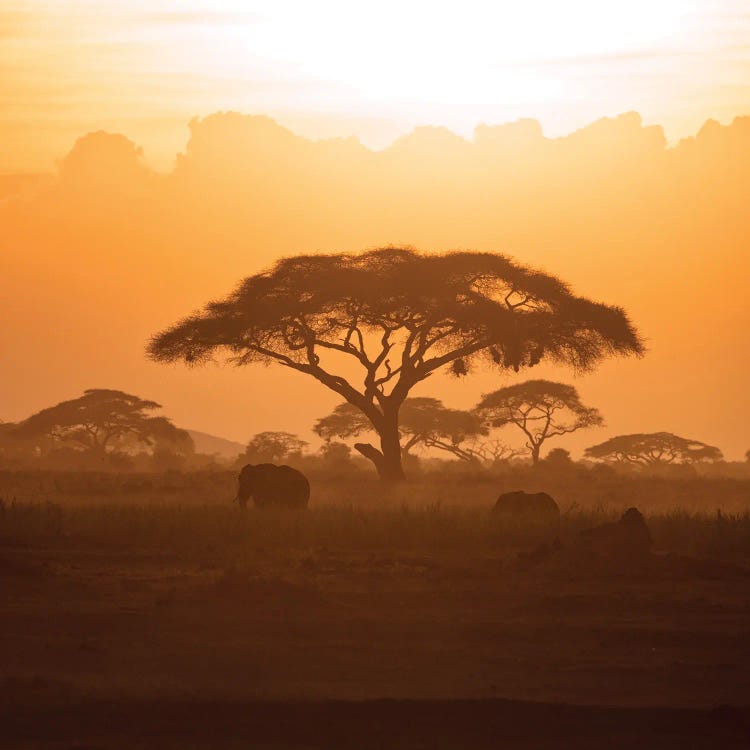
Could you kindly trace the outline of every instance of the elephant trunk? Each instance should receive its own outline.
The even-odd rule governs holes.
[[[236,494],[235,501],[239,504],[241,508],[245,508],[250,497],[251,493],[244,488],[240,485]]]

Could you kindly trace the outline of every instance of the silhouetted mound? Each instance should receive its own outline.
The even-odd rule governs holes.
[[[650,554],[652,543],[651,535],[643,516],[637,508],[632,507],[627,510],[619,521],[601,525],[581,532],[580,539],[580,546],[591,554],[600,557],[628,560],[633,559],[642,559]]]
[[[535,520],[549,522],[559,522],[560,512],[558,505],[551,496],[544,492],[536,493],[527,493],[523,491],[501,493],[492,511],[499,516],[504,517]]]

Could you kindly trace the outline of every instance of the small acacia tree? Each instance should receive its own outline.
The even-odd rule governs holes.
[[[238,460],[243,463],[264,463],[268,462],[275,463],[300,455],[309,444],[292,433],[277,431],[266,431],[257,434],[250,440],[244,452]]]
[[[427,397],[413,397],[405,399],[400,412],[400,431],[403,458],[409,456],[411,450],[419,447],[433,448],[447,452],[463,460],[477,460],[481,455],[471,447],[466,446],[466,442],[487,434],[488,430],[477,416],[471,412],[447,408],[439,399]],[[367,418],[359,409],[348,403],[343,403],[336,407],[332,413],[316,422],[313,430],[327,441],[335,437],[344,439],[355,437],[375,429]],[[358,443],[354,446],[366,456],[370,447],[366,444]]]
[[[339,467],[348,466],[351,462],[351,458],[352,450],[350,446],[345,443],[339,441],[329,440],[322,445],[319,452],[321,458],[326,465],[334,467]]]
[[[471,452],[476,458],[490,464],[498,464],[509,461],[523,454],[523,452],[514,448],[498,438],[490,439],[472,439],[466,449]]]
[[[666,432],[648,434],[634,434],[617,436],[597,445],[586,448],[585,457],[604,461],[654,467],[678,463],[694,463],[702,461],[720,461],[723,457],[721,450],[696,440],[688,439]]]
[[[40,411],[18,424],[13,433],[19,438],[34,441],[42,441],[48,445],[64,445],[79,450],[102,455],[120,449],[127,449],[137,445],[163,448],[167,446],[185,452],[193,452],[192,438],[187,432],[178,428],[168,419],[162,416],[154,416],[152,412],[161,408],[160,404],[121,391],[108,389],[87,389],[81,397],[63,402]]]
[[[362,253],[302,256],[280,260],[271,270],[246,278],[228,298],[217,301],[152,338],[147,352],[156,361],[202,364],[223,350],[236,365],[276,362],[318,380],[364,414],[379,437],[379,446],[360,446],[360,451],[373,461],[382,479],[403,479],[398,413],[413,387],[443,367],[464,375],[479,359],[494,367],[518,370],[548,359],[582,369],[589,369],[608,354],[641,354],[643,345],[623,310],[576,297],[565,283],[550,275],[524,267],[499,254],[468,252],[424,254],[405,248],[383,248]]]
[[[550,450],[544,461],[547,465],[556,468],[566,468],[572,466],[574,462],[569,451],[560,447]]]
[[[476,408],[477,414],[493,427],[502,427],[506,425],[514,425],[524,433],[533,464],[538,465],[542,446],[549,439],[589,427],[603,425],[603,418],[597,409],[583,405],[574,386],[543,380],[531,380],[500,389],[484,396]]]

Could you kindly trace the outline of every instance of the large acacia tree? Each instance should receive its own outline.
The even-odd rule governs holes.
[[[605,461],[647,467],[655,467],[678,463],[694,463],[702,461],[720,461],[723,457],[721,450],[717,447],[706,444],[700,441],[681,437],[667,432],[645,434],[632,434],[616,436],[602,443],[587,448],[585,452],[586,457]]]
[[[474,447],[475,441],[489,432],[477,415],[469,411],[448,408],[439,399],[428,397],[410,397],[405,400],[400,411],[399,425],[403,457],[407,456],[415,448],[432,448],[447,452],[462,460],[477,460],[484,456]],[[345,439],[359,436],[363,433],[374,431],[373,425],[363,412],[347,402],[339,405],[328,415],[318,420],[314,426],[314,432],[328,441],[335,437]],[[369,444],[358,443],[354,446],[366,456],[374,449]]]
[[[49,446],[62,445],[93,454],[103,455],[114,450],[140,445],[177,448],[185,452],[193,452],[192,438],[187,432],[178,428],[166,417],[153,415],[153,411],[162,408],[159,403],[117,390],[107,389],[87,389],[81,397],[61,402],[33,414],[15,427],[14,434],[17,438],[32,441],[42,441]]]
[[[483,396],[475,411],[493,427],[514,426],[523,432],[534,466],[539,463],[541,447],[549,439],[571,433],[584,428],[603,425],[603,419],[598,410],[583,404],[575,387],[570,385],[543,380],[530,380],[496,390]]]
[[[152,338],[148,350],[153,359],[165,362],[181,360],[189,364],[202,364],[223,350],[236,365],[275,362],[314,378],[357,408],[370,420],[380,444],[365,449],[383,479],[403,479],[399,433],[399,410],[413,387],[440,369],[449,369],[460,376],[481,360],[494,367],[519,370],[547,359],[585,370],[610,354],[641,354],[642,343],[623,310],[575,296],[566,284],[550,275],[521,266],[503,255],[471,252],[424,254],[406,248],[383,248],[362,253],[300,256],[279,260],[273,268],[245,279],[229,297],[216,301]]]

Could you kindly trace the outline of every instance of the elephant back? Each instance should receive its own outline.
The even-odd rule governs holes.
[[[301,508],[307,507],[310,494],[310,485],[304,474],[290,466],[284,465],[279,466],[270,464],[248,465],[241,470],[239,480],[241,487],[246,486],[246,494],[252,496],[256,507]]]
[[[542,518],[549,520],[559,520],[560,512],[558,505],[551,496],[544,492],[536,493],[527,493],[523,491],[501,493],[494,507],[494,512],[499,515],[521,518],[525,517]]]

